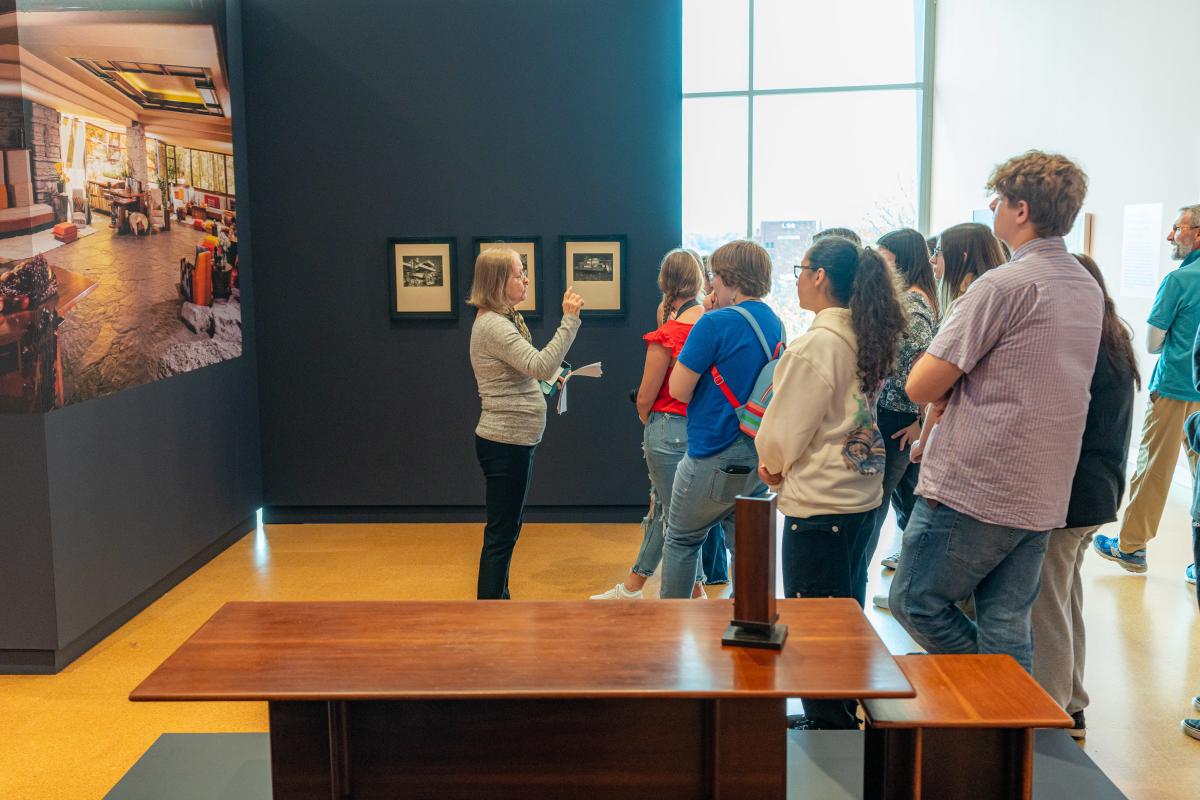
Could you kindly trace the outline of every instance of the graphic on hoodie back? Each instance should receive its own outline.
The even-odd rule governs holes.
[[[858,407],[853,420],[855,427],[846,435],[841,453],[846,467],[863,475],[878,475],[884,471],[886,460],[886,448],[874,416],[862,395],[856,393],[854,397]]]

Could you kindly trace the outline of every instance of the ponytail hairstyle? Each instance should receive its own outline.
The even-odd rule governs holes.
[[[666,254],[660,264],[658,276],[658,286],[663,295],[661,324],[665,324],[670,317],[671,307],[676,300],[683,298],[695,299],[704,287],[704,272],[700,256],[692,250],[682,249],[673,249]]]
[[[861,248],[845,238],[832,236],[816,241],[808,252],[811,267],[824,269],[830,281],[830,291],[834,300],[850,309],[852,327],[857,340],[857,372],[862,393],[868,397],[874,397],[885,379],[894,369],[901,337],[907,322],[885,262],[878,252],[870,248]]]
[[[1008,262],[1000,242],[988,226],[980,223],[962,223],[948,228],[939,236],[939,244],[945,267],[941,287],[940,307],[948,314],[950,307],[965,291],[963,284],[969,277],[972,281],[987,271]]]
[[[877,245],[885,248],[894,254],[897,273],[903,279],[903,289],[915,288],[920,289],[930,300],[935,321],[939,318],[938,292],[930,261],[930,251],[924,236],[911,228],[904,228],[884,234],[878,239]]]
[[[1141,390],[1142,383],[1132,343],[1133,333],[1128,324],[1117,314],[1115,304],[1109,295],[1101,270],[1092,258],[1084,254],[1072,254],[1098,283],[1103,295],[1103,315],[1100,348],[1114,364],[1125,367],[1133,377],[1138,390]]]

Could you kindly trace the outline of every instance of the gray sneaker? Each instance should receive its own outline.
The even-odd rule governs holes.
[[[886,592],[873,595],[872,602],[875,607],[884,610],[890,610],[889,601],[889,596]]]
[[[1193,708],[1200,711],[1200,696],[1195,696],[1192,701]]]
[[[897,568],[899,557],[900,559],[900,550],[898,550],[882,559],[880,563],[884,568],[894,570]]]

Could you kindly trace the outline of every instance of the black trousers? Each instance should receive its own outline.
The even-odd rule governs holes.
[[[784,593],[786,597],[854,597],[860,606],[864,606],[865,582],[865,560],[863,552],[871,532],[871,524],[875,516],[873,511],[851,514],[825,515],[802,518],[785,517],[782,547]],[[823,729],[854,729],[859,726],[855,715],[857,700],[825,700],[802,698],[805,715]]]
[[[882,407],[877,407],[878,426],[885,444],[886,456],[883,483],[882,504],[874,511],[869,538],[864,547],[864,569],[861,575],[861,587],[856,590],[856,595],[865,593],[868,566],[878,544],[882,528],[890,505],[896,505],[898,521],[902,530],[912,509],[912,495],[919,466],[911,464],[909,448],[901,450],[899,440],[892,438],[894,434],[907,427],[919,418],[917,414],[896,411]],[[903,507],[897,496],[907,489],[907,508]],[[900,489],[912,467],[912,485]]]
[[[486,511],[487,517],[480,560],[477,587],[477,599],[509,599],[508,577],[513,551],[522,526],[524,509],[532,474],[536,446],[523,446],[496,442],[476,436],[475,440],[476,452],[486,483]]]

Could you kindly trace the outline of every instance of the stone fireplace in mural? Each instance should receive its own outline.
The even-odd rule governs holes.
[[[21,89],[0,100],[0,413],[41,413],[218,363],[242,354],[237,216],[222,1],[198,0],[150,3],[131,11],[128,3],[92,3],[82,10],[39,0],[19,0],[14,24],[0,25],[0,68]]]

